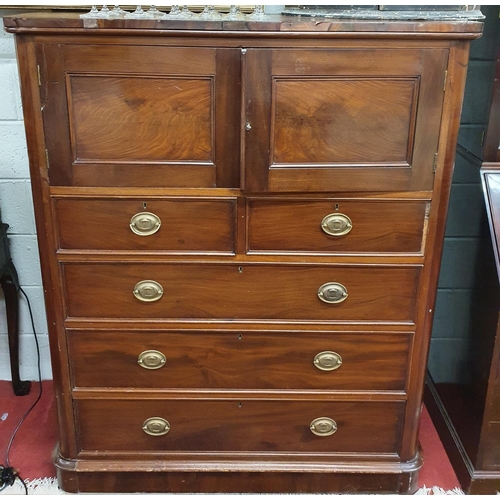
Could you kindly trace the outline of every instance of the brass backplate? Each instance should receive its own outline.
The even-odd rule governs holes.
[[[163,288],[158,282],[151,280],[144,280],[137,283],[134,287],[133,293],[136,298],[141,301],[146,302],[153,302],[159,300],[163,295]]]
[[[329,283],[322,284],[318,290],[318,295],[319,299],[326,303],[333,304],[337,304],[342,302],[346,300],[348,296],[347,290],[345,286],[339,283],[335,282],[329,282]]]
[[[145,433],[149,435],[156,436],[161,436],[167,434],[170,430],[170,425],[168,421],[160,417],[151,417],[144,421],[142,428]]]
[[[136,214],[131,218],[130,223],[130,229],[136,234],[140,236],[147,236],[151,235],[155,233],[159,230],[161,226],[161,222],[160,218],[156,215],[150,212],[141,212]]]
[[[155,370],[160,368],[164,366],[166,362],[166,357],[162,352],[155,350],[147,350],[140,353],[138,357],[138,364],[143,368],[151,370]]]
[[[332,419],[328,417],[320,417],[313,420],[310,425],[310,429],[312,433],[318,436],[322,437],[329,436],[333,434],[337,431],[337,423]]]
[[[331,351],[324,351],[317,354],[314,358],[313,362],[316,368],[325,371],[330,371],[337,370],[342,364],[342,357],[338,353]]]
[[[353,226],[351,219],[347,215],[340,213],[333,213],[324,217],[321,223],[321,227],[323,231],[327,234],[331,236],[341,236],[346,234],[350,232]]]

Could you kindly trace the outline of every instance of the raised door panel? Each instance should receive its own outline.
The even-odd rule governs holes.
[[[41,89],[50,181],[52,185],[96,186],[238,187],[239,114],[239,73],[240,55],[238,50],[205,48],[199,49],[121,45],[67,45],[43,45]]]
[[[273,164],[328,163],[333,160],[343,163],[393,163],[407,165],[412,152],[409,138],[413,135],[417,79],[346,79],[342,78],[306,79],[295,78],[290,80],[276,78],[274,82],[275,105],[272,142]]]
[[[212,78],[165,77],[78,75],[69,75],[68,79],[70,100],[69,114],[75,157],[80,162],[148,162],[163,161],[178,162],[191,160],[212,164],[212,125],[211,120]]]
[[[328,191],[419,190],[432,189],[434,161],[437,150],[443,98],[443,87],[447,58],[447,50],[406,49],[375,49],[370,51],[350,49],[320,50],[275,50],[257,49],[248,51],[245,67],[244,101],[246,113],[245,156],[245,186],[248,191]]]

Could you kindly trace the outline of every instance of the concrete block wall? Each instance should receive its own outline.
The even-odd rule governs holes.
[[[499,6],[482,6],[481,10],[486,17],[483,37],[472,42],[461,121],[454,174],[453,178],[437,297],[429,360],[429,370],[436,383],[468,383],[471,375],[470,358],[477,327],[478,291],[481,287],[478,274],[479,264],[487,258],[487,252],[491,245],[487,225],[485,207],[479,171],[483,150],[483,139],[489,117],[489,110],[499,38]]]
[[[11,255],[19,276],[20,283],[30,300],[42,355],[42,375],[44,379],[52,378],[49,355],[47,330],[33,207],[27,154],[14,41],[13,36],[6,33],[3,29],[3,23],[0,23],[0,214],[2,221],[10,226],[8,231]],[[36,353],[32,327],[26,301],[21,294],[20,301],[20,355],[21,375],[24,379],[37,380]],[[10,370],[6,315],[3,293],[0,288],[0,380],[11,380]]]

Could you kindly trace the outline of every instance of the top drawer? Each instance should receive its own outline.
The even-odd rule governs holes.
[[[163,197],[159,198],[147,198],[147,202],[138,198],[109,199],[103,198],[53,198],[54,216],[57,222],[59,248],[73,250],[144,251],[160,251],[178,254],[201,253],[234,254],[234,248],[236,211],[236,197],[218,198]]]
[[[325,254],[340,253],[359,254],[399,253],[422,254],[423,245],[426,226],[425,222],[428,201],[385,201],[330,199],[304,199],[300,200],[259,198],[249,199],[247,208],[248,216],[247,251],[251,253],[312,253]]]

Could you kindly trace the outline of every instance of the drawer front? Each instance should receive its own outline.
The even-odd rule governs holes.
[[[248,204],[248,233],[247,247],[249,252],[298,252],[329,253],[420,253],[422,249],[426,205],[426,201],[395,202],[391,201],[315,200],[299,200],[293,201],[262,199],[251,199]]]
[[[287,265],[187,264],[147,264],[139,263],[117,264],[93,264],[65,263],[63,271],[66,285],[66,305],[68,317],[151,318],[285,319],[293,320],[413,322],[415,312],[415,301],[420,267],[384,266],[360,266],[354,267]],[[144,295],[152,294],[154,301],[139,300],[133,291],[143,286],[145,281],[149,288]],[[340,297],[341,303],[326,303],[318,297],[321,292],[324,297],[335,297],[345,289],[348,297]]]
[[[59,248],[64,249],[168,251],[177,253],[202,252],[234,253],[234,228],[236,217],[236,199],[201,200],[187,199],[150,199],[146,202],[142,199],[55,199],[54,203],[59,233]]]
[[[74,330],[69,332],[69,344],[74,386],[81,387],[193,388],[264,389],[380,390],[405,390],[405,385],[411,334],[360,334],[312,333],[294,335],[274,333],[265,334],[248,332],[210,333],[91,332]]]
[[[220,399],[216,400],[134,400],[79,400],[76,404],[79,424],[80,446],[81,451],[155,451],[159,452],[176,451],[248,451],[277,452],[281,451],[310,452],[372,452],[393,453],[398,451],[399,431],[403,419],[404,402],[348,402],[312,401]],[[309,426],[318,418],[333,419],[338,430],[330,435],[315,435]],[[160,418],[168,421],[169,431],[162,435],[149,435],[142,429],[149,418]],[[316,423],[314,428],[329,430],[328,424],[322,426]]]

